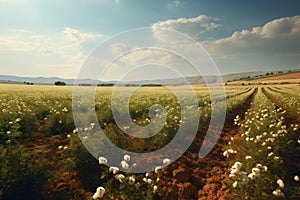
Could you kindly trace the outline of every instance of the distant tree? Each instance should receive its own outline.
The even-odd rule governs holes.
[[[58,86],[65,86],[67,84],[64,82],[60,81],[56,81],[54,84]]]
[[[278,75],[279,74],[283,73],[283,71],[278,71]]]
[[[264,75],[268,75],[267,76],[271,74],[268,72]]]

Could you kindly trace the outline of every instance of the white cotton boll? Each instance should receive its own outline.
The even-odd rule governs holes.
[[[71,135],[69,134],[68,133],[67,138],[71,138]]]
[[[280,188],[284,188],[285,185],[284,184],[283,180],[279,179],[277,180],[277,184],[278,184]]]
[[[61,150],[64,148],[61,144],[59,147],[58,145],[58,149]]]
[[[65,150],[69,148],[66,146],[63,147],[64,151]]]
[[[131,158],[129,155],[124,155],[123,159],[127,162],[129,162]]]
[[[132,175],[130,178],[129,176],[128,182],[131,186],[132,185],[135,183],[135,179]]]
[[[280,159],[280,157],[276,156],[274,156],[274,160],[277,161],[281,160]]]
[[[169,165],[171,162],[171,160],[167,158],[166,157],[163,161],[163,165]]]
[[[242,163],[238,162],[235,162],[233,166],[232,167],[232,168],[236,168],[236,169],[240,170],[242,166]]]
[[[238,182],[236,180],[232,185],[233,188],[236,188],[238,186]]]
[[[153,192],[155,193],[157,190],[158,188],[155,184],[153,187]]]
[[[98,160],[100,165],[106,165],[108,162],[106,158],[104,157],[99,157],[99,159]]]
[[[285,194],[279,189],[275,189],[277,190],[273,191],[273,195],[276,195],[274,196],[279,197],[284,198],[285,196]]]
[[[267,166],[263,166],[262,168],[263,172],[267,172],[268,171],[268,167]]]
[[[148,178],[150,179],[147,179],[147,183],[151,184],[152,183],[152,179]]]
[[[119,174],[114,177],[121,183],[125,180],[125,176],[123,174]]]
[[[119,172],[119,168],[115,167],[110,167],[109,170],[109,172],[114,174],[114,175],[118,173]]]
[[[93,195],[93,199],[99,199],[103,197],[105,193],[105,188],[101,187],[98,187],[95,194]]]
[[[296,175],[295,177],[294,175],[294,180],[298,182],[300,181],[298,180],[300,180],[298,175]]]
[[[256,168],[252,168],[252,173],[256,175],[257,176],[261,175],[260,174],[260,169],[255,167]]]
[[[246,156],[245,159],[248,160],[252,159],[252,156]]]
[[[122,161],[121,164],[122,168],[126,170],[129,168],[129,164],[125,161]]]
[[[86,140],[88,139],[88,136],[82,136],[84,137],[81,139]]]
[[[161,166],[157,166],[156,168],[155,166],[155,173],[158,173],[160,169],[161,171],[162,167]]]
[[[223,152],[223,156],[227,158],[229,158],[230,155],[227,150]]]
[[[234,175],[234,174],[238,174],[239,173],[239,169],[235,168],[232,168],[230,173]]]
[[[268,154],[268,157],[270,157],[274,155],[274,153],[272,152]]]
[[[256,177],[256,175],[252,173],[251,172],[248,176],[249,179],[254,180]]]
[[[263,167],[262,164],[258,163],[259,164],[256,164],[257,169],[258,168],[262,168]]]

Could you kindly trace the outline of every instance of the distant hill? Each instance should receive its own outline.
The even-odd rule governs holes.
[[[0,83],[23,84],[30,83],[37,84],[41,84],[54,85],[55,81],[60,81],[64,82],[68,85],[73,85],[76,80],[74,79],[65,79],[57,77],[24,77],[4,75],[0,75]],[[264,78],[271,77],[277,74],[285,74],[291,72],[296,72],[296,70],[292,71],[291,70],[287,71],[277,71],[269,72],[271,71],[246,72],[226,74],[222,75],[223,82],[229,82],[245,80],[252,80]],[[120,83],[126,85],[139,85],[161,83],[165,85],[180,85],[185,83],[179,78],[174,78],[170,79],[163,79],[145,80]],[[205,83],[203,77],[195,76],[191,76],[186,79],[192,84],[201,84]],[[82,79],[76,82],[85,85],[94,85],[99,84],[97,80],[87,79]],[[207,84],[215,83],[218,78],[217,76],[206,76]],[[106,85],[112,85],[116,83],[116,81],[107,81],[105,82],[101,82],[101,84]]]

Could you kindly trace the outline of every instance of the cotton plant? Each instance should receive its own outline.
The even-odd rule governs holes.
[[[167,158],[162,161],[162,165],[155,167],[154,171],[142,174],[133,174],[128,172],[132,167],[136,167],[137,164],[131,162],[131,156],[127,154],[123,156],[123,160],[120,162],[119,166],[112,166],[108,167],[105,165],[109,164],[109,160],[101,155],[98,160],[101,169],[103,172],[100,178],[101,184],[102,185],[98,186],[92,198],[95,199],[102,199],[106,198],[111,199],[150,199],[159,192],[159,183],[161,180],[163,173],[163,167],[169,165],[171,161]]]
[[[293,197],[293,192],[286,193],[286,191],[293,191],[298,189],[286,184],[284,180],[289,172],[287,170],[285,160],[294,151],[292,144],[296,144],[295,136],[297,136],[298,124],[286,125],[284,116],[285,110],[281,108],[276,108],[263,93],[260,88],[251,107],[246,111],[244,120],[239,115],[233,120],[233,124],[239,127],[240,137],[238,140],[231,140],[223,154],[232,164],[228,173],[230,181],[226,184],[231,190],[233,197],[247,199],[263,199],[284,198],[288,196]],[[298,175],[289,175],[288,179],[292,179]]]

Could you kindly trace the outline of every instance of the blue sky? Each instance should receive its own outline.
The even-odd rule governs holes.
[[[223,73],[280,69],[295,69],[300,68],[300,2],[296,0],[267,0],[263,1],[253,0],[211,0],[207,1],[201,0],[153,0],[149,1],[135,0],[42,0],[0,0],[0,74],[4,74],[24,76],[58,76],[68,78],[76,77],[81,65],[96,45],[114,35],[130,29],[144,27],[153,27],[173,29],[184,33],[195,39],[199,44],[203,46],[215,61],[219,69]]]

